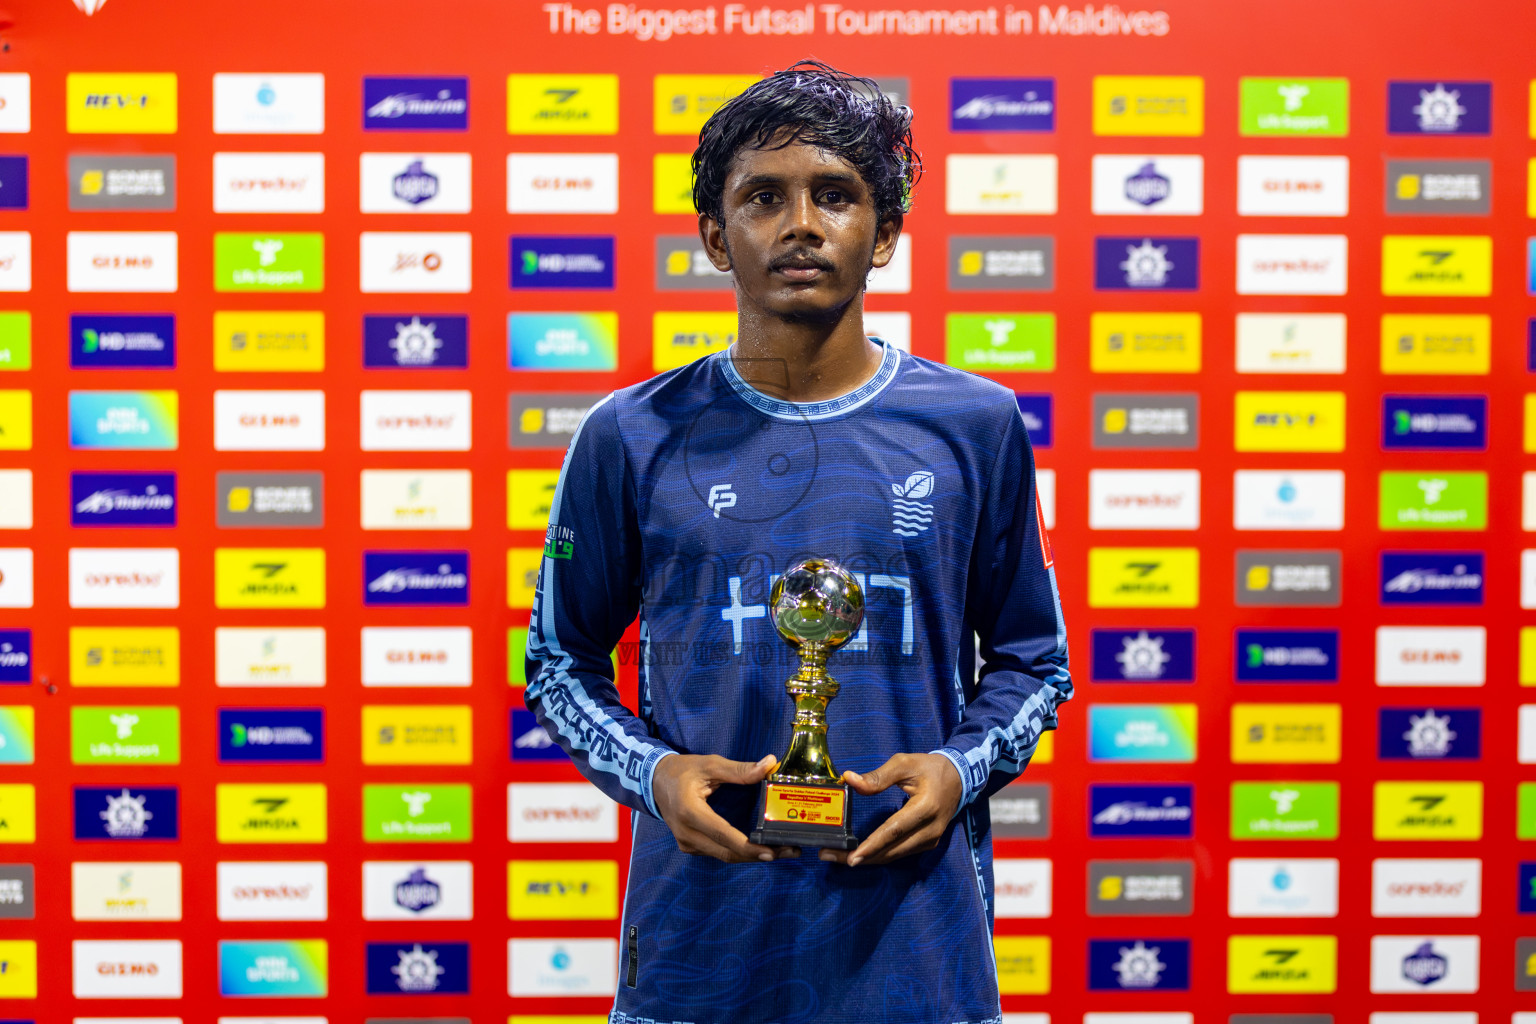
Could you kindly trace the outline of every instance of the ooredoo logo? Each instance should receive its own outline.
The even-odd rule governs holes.
[[[467,391],[363,391],[361,397],[361,446],[364,451],[468,451],[471,444],[471,393]]]
[[[508,839],[513,842],[614,842],[618,835],[618,807],[613,801],[589,785],[565,783],[538,784],[530,783],[513,783],[508,786]]]
[[[74,608],[174,608],[179,606],[179,548],[114,549],[72,548],[69,553],[70,606]]]
[[[327,919],[327,865],[323,862],[220,862],[217,866],[218,918],[223,921],[272,920],[285,921],[317,921]]]

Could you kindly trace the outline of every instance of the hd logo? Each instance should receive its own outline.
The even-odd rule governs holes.
[[[1199,550],[1195,548],[1092,548],[1089,553],[1089,606],[1097,608],[1193,608],[1199,605]]]
[[[1374,838],[1381,840],[1476,840],[1482,838],[1483,784],[1475,781],[1459,782],[1441,781],[1415,782],[1377,781],[1374,794]]]
[[[326,603],[325,550],[320,548],[217,548],[215,552],[215,606],[219,608],[324,608]]]
[[[324,784],[275,783],[271,784],[218,784],[216,788],[217,839],[221,843],[324,843],[327,838],[327,790]]]
[[[1337,937],[1329,935],[1233,935],[1228,938],[1228,968],[1227,991],[1233,994],[1333,993],[1337,986]]]

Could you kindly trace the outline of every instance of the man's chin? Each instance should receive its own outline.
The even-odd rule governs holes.
[[[776,301],[760,303],[759,307],[767,314],[787,323],[818,324],[832,325],[842,319],[855,297],[835,298],[824,296],[803,295],[784,298],[776,297]]]

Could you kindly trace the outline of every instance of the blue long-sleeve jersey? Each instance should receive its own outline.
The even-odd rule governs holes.
[[[1031,448],[1013,394],[994,382],[886,347],[878,373],[856,391],[823,403],[787,403],[751,387],[724,352],[614,393],[593,407],[571,441],[555,493],[529,636],[526,704],[589,780],[636,812],[613,1024],[960,1024],[1001,1020],[991,942],[991,845],[986,796],[1019,775],[1071,691],[1064,624],[1037,497]],[[935,850],[885,866],[842,867],[815,858],[737,865],[683,854],[658,814],[651,786],[658,761],[675,752],[753,761],[787,751],[793,707],[783,685],[797,661],[765,613],[772,580],[797,560],[829,556],[857,575],[867,599],[864,626],[827,664],[842,688],[827,714],[834,767],[867,773],[898,752],[939,752],[951,759],[964,783],[961,807]],[[610,653],[639,613],[639,712],[621,704]],[[724,786],[710,800],[715,810],[744,833],[753,828],[759,787]],[[905,798],[895,787],[877,797],[850,796],[855,834],[866,838]]]

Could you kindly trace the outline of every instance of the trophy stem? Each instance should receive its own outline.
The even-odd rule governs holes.
[[[801,651],[802,662],[799,671],[785,682],[786,691],[795,701],[795,712],[792,723],[793,731],[789,749],[783,761],[770,778],[781,781],[811,781],[838,782],[840,777],[833,766],[828,744],[826,708],[839,689],[837,681],[827,674],[825,668],[827,651],[822,644],[807,644]]]

